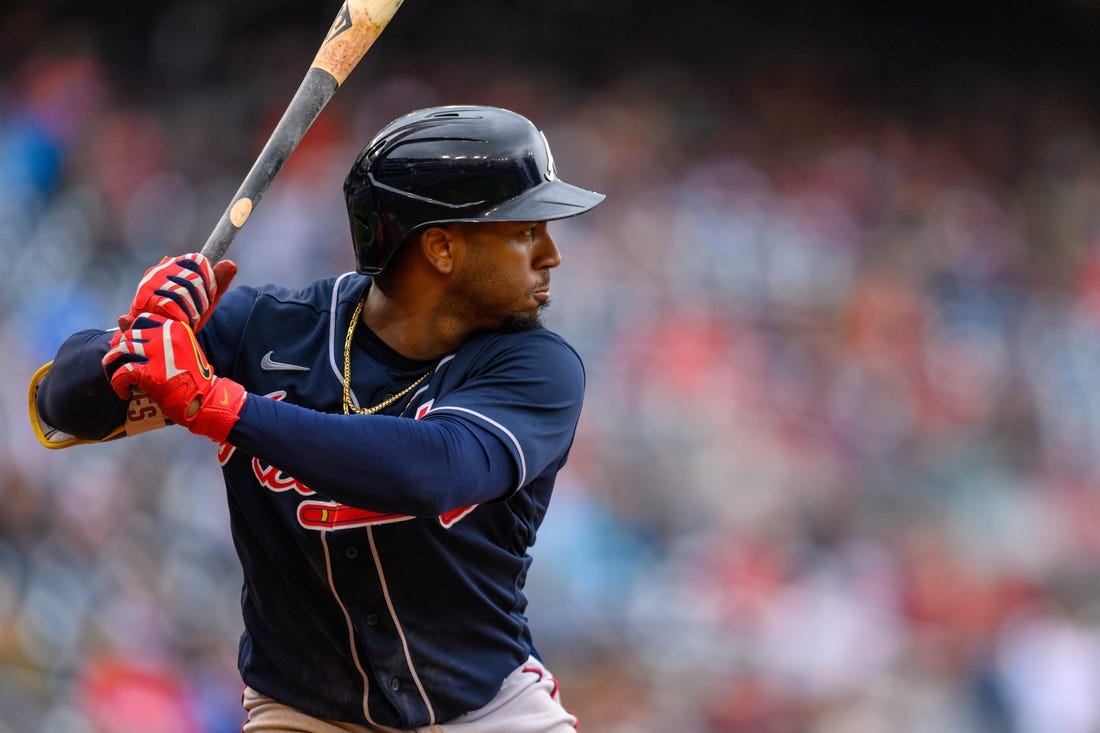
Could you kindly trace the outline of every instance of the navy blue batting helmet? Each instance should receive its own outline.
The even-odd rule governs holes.
[[[591,209],[604,199],[604,195],[569,184],[558,178],[550,148],[544,135],[526,117],[504,109],[484,106],[443,106],[414,111],[390,123],[361,151],[344,183],[358,273],[378,274],[409,235],[429,225],[457,222],[545,221],[570,217]]]

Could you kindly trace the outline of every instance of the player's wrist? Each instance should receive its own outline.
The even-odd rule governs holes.
[[[214,376],[210,386],[201,396],[195,398],[201,402],[192,417],[186,418],[183,423],[187,429],[193,433],[207,437],[217,442],[224,442],[238,420],[248,395],[244,387],[231,379]]]

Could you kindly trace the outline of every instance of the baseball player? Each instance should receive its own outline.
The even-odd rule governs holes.
[[[459,106],[418,110],[388,124],[360,153],[344,184],[357,269],[295,290],[277,286],[227,288],[236,266],[192,254],[166,259],[148,270],[118,331],[87,330],[69,337],[37,385],[32,418],[85,441],[115,436],[135,393],[155,401],[172,422],[219,443],[233,535],[244,573],[239,667],[244,683],[245,731],[444,731],[450,733],[562,733],[577,723],[559,701],[557,682],[539,659],[524,613],[528,553],[569,450],[581,408],[585,379],[581,359],[563,339],[540,325],[539,314],[549,301],[551,272],[562,260],[546,222],[586,212],[604,197],[559,180],[546,137],[523,116],[497,107]]]

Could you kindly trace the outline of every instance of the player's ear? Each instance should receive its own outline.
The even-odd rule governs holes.
[[[421,252],[429,266],[443,274],[450,274],[454,269],[458,246],[460,246],[461,232],[457,226],[430,226],[420,233],[418,241]]]

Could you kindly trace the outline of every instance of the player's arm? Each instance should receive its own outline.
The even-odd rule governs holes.
[[[572,441],[583,400],[584,373],[579,356],[562,341],[548,332],[531,332],[487,346],[476,370],[458,388],[439,397],[422,420],[381,416],[325,415],[273,400],[249,399],[245,411],[257,410],[238,423],[229,439],[247,452],[266,451],[269,462],[331,499],[373,511],[431,516],[469,505],[503,499],[548,470],[557,470]]]
[[[32,427],[41,444],[50,448],[62,448],[84,443],[100,442],[162,426],[166,423],[156,405],[144,397],[123,400],[114,393],[103,372],[101,361],[107,351],[111,331],[87,330],[76,333],[63,343],[54,360],[41,367],[31,379],[28,394],[28,407]],[[147,270],[138,284],[128,312],[118,317],[119,328],[126,329],[139,313],[148,312],[187,323],[196,332],[204,326],[237,272],[237,266],[230,260],[212,263],[200,253],[165,258]]]
[[[107,440],[121,434],[129,402],[119,398],[111,388],[102,369],[101,361],[108,348],[110,333],[100,330],[85,330],[72,335],[60,347],[54,360],[41,368],[31,382],[29,400],[32,423],[40,440],[50,447],[65,447],[69,445]]]
[[[292,404],[250,395],[227,442],[292,476],[329,499],[370,511],[432,517],[462,506],[489,502],[503,497],[518,488],[519,472],[510,452],[497,437],[462,419],[417,420],[379,415],[347,415],[322,413]]]
[[[103,361],[114,389],[121,394],[135,386],[154,397],[171,420],[216,441],[225,441],[292,476],[327,498],[372,511],[433,516],[464,506],[500,499],[539,475],[568,448],[580,409],[584,373],[573,352],[548,365],[544,355],[518,352],[513,362],[503,361],[496,368],[502,375],[472,383],[467,393],[422,420],[368,415],[333,415],[247,393],[239,384],[213,374],[188,328],[181,323],[142,317],[131,331],[122,335]],[[538,415],[527,422],[536,426],[520,437],[493,419],[457,404],[463,400],[475,405],[480,391],[496,393],[499,404],[509,403],[516,417],[525,410]],[[166,346],[172,353],[172,367],[166,370],[164,356]],[[536,380],[543,397],[532,399],[540,391],[528,389]],[[512,393],[500,389],[504,381],[511,385]]]
[[[583,398],[584,374],[580,359],[566,344],[549,334],[530,333],[509,342],[513,345],[499,348],[461,387],[440,397],[422,420],[382,416],[326,415],[274,400],[250,399],[229,441],[254,455],[266,452],[265,460],[329,498],[365,509],[430,516],[464,506],[503,499],[561,461],[572,441]]]

